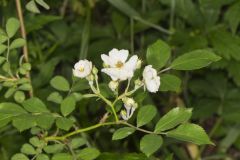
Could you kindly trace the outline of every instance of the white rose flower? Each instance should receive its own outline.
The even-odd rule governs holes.
[[[149,92],[151,92],[155,93],[159,90],[160,84],[160,78],[161,77],[157,76],[157,72],[153,67],[152,69],[152,65],[149,65],[145,67],[143,73],[143,78],[145,86]]]
[[[129,53],[129,51],[127,50],[123,50],[113,49],[109,52],[109,56],[104,54],[101,55],[101,57],[104,62],[104,66],[108,67],[101,70],[101,71],[107,74],[111,77],[113,81],[121,80],[121,81],[132,78],[135,70],[136,70],[137,66],[138,58],[136,55],[132,56],[127,62],[127,60]]]
[[[74,67],[73,72],[74,76],[81,78],[84,78],[88,76],[88,74],[89,76],[92,70],[92,62],[91,62],[87,60],[81,60],[75,64]]]

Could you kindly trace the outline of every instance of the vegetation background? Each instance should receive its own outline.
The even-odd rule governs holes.
[[[48,83],[54,75],[64,75],[71,82],[72,67],[74,63],[83,58],[91,59],[97,67],[101,67],[100,54],[106,53],[113,48],[120,48],[129,49],[131,53],[137,54],[141,59],[145,59],[147,46],[159,39],[163,40],[171,46],[172,52],[172,57],[176,57],[183,53],[196,49],[207,48],[212,48],[215,53],[223,58],[220,61],[211,65],[207,68],[194,71],[173,71],[184,80],[180,89],[176,92],[161,92],[151,96],[146,93],[139,94],[139,100],[146,95],[148,103],[153,104],[159,109],[158,117],[170,110],[174,106],[184,105],[193,108],[193,121],[202,125],[210,136],[216,146],[198,146],[171,140],[167,141],[158,153],[160,158],[173,153],[174,159],[185,160],[195,159],[200,154],[205,160],[215,159],[219,160],[226,159],[240,160],[240,34],[239,30],[240,16],[240,0],[234,0],[116,0],[52,0],[46,1],[50,8],[39,5],[32,7],[24,7],[29,1],[21,0],[27,35],[30,61],[32,68],[31,74],[34,94],[42,99],[46,99],[53,90]],[[100,156],[99,160],[106,159],[117,159],[116,156],[122,160],[124,156],[134,152],[138,152],[138,140],[141,135],[137,134],[121,142],[109,142],[112,133],[102,129],[85,134],[91,145],[97,146],[101,152],[109,152]],[[29,140],[29,133],[25,132],[20,133],[10,125],[0,129],[0,160],[8,160],[11,155],[18,152],[24,142]],[[83,100],[80,107],[74,114],[78,116],[80,125],[87,126],[94,121],[99,121],[101,109],[95,107],[99,102]],[[0,27],[4,27],[8,18],[17,16],[15,0],[0,0]],[[0,101],[6,101],[4,89],[0,93]],[[12,58],[16,57],[21,50],[18,50],[11,54]],[[80,84],[77,89],[84,90],[87,85]],[[152,127],[150,123],[148,127]]]

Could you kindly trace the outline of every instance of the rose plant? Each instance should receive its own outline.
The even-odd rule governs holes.
[[[107,54],[101,54],[101,58],[103,62],[103,68],[99,69],[89,60],[85,59],[81,59],[73,66],[72,73],[72,85],[63,77],[59,75],[52,78],[50,84],[55,90],[49,95],[47,99],[41,99],[34,96],[32,89],[35,86],[31,82],[29,74],[31,69],[30,63],[21,55],[18,63],[14,64],[8,59],[10,51],[23,47],[26,43],[23,38],[12,39],[19,28],[19,22],[16,18],[11,18],[7,21],[5,30],[0,32],[0,62],[2,69],[0,77],[1,87],[5,92],[4,96],[6,99],[13,96],[15,101],[0,102],[0,128],[10,124],[20,132],[27,131],[32,135],[28,142],[22,145],[20,152],[13,155],[12,160],[26,160],[30,159],[43,160],[47,160],[51,158],[54,160],[62,159],[66,160],[75,159],[91,160],[97,158],[100,153],[97,148],[89,147],[83,133],[103,127],[114,132],[112,138],[113,141],[123,139],[138,132],[142,134],[139,150],[149,157],[160,149],[166,138],[170,138],[193,143],[200,145],[213,144],[202,127],[189,121],[193,112],[191,108],[183,106],[177,106],[161,117],[160,118],[154,128],[145,127],[156,117],[158,111],[156,107],[145,103],[144,105],[136,100],[139,92],[149,92],[150,95],[155,94],[160,91],[176,91],[180,88],[181,80],[169,70],[190,70],[199,69],[207,66],[213,62],[217,61],[221,58],[208,49],[194,50],[184,54],[174,59],[170,59],[171,54],[171,50],[167,43],[161,40],[157,41],[148,47],[146,55],[147,62],[140,60],[137,55],[129,56],[129,51],[124,49],[113,49]],[[90,101],[101,101],[105,103],[105,106],[95,106],[105,108],[105,113],[98,113],[102,117],[99,122],[85,127],[80,126],[77,117],[73,114],[77,106],[81,107],[81,102],[85,99],[90,99]],[[73,89],[80,84],[87,85],[86,89],[80,92]],[[55,108],[46,105],[47,100],[60,107]],[[107,89],[102,87],[105,83]]]

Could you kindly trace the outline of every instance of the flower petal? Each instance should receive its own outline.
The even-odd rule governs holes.
[[[127,60],[129,53],[129,51],[127,50],[123,50],[125,49],[120,50],[113,48],[115,49],[112,49],[109,53],[109,57],[114,61],[115,61],[116,64],[118,61],[122,61],[120,62],[125,63],[126,59]]]
[[[125,67],[129,70],[133,71],[134,72],[136,70],[137,66],[138,56],[135,55],[133,56],[126,62]]]

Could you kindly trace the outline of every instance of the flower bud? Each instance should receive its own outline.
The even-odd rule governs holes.
[[[135,86],[135,90],[136,89],[142,86],[143,82],[139,79],[138,79],[134,81]]]
[[[133,108],[131,107],[136,108],[138,107],[138,106],[136,102],[135,102],[133,98],[130,98],[126,97],[122,99],[123,102],[126,109]]]
[[[94,76],[91,74],[85,78],[89,81],[93,81],[94,80]]]
[[[117,87],[118,89],[119,83],[118,81],[110,81],[108,85],[109,87],[112,91],[116,91]]]
[[[138,59],[136,67],[138,69],[140,69],[142,64],[142,60],[140,59]]]
[[[98,69],[94,66],[92,71],[94,75],[95,73],[95,76],[98,72]]]

